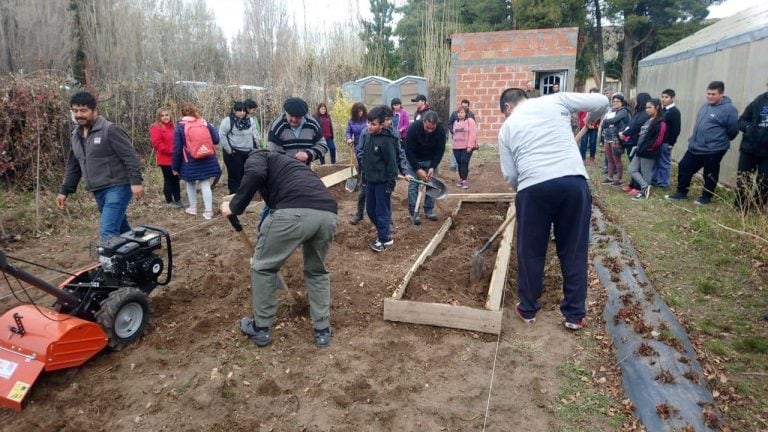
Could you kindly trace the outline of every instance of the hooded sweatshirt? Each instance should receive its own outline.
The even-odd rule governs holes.
[[[724,96],[720,102],[714,105],[706,103],[699,109],[693,131],[693,135],[688,139],[688,150],[693,154],[700,155],[713,154],[728,150],[730,146],[730,141],[736,137],[739,131],[738,114],[729,97]]]

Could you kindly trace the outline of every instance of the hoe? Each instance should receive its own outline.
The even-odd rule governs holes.
[[[138,340],[143,334],[149,321],[149,295],[157,285],[168,285],[172,274],[172,257],[170,235],[163,229],[148,225],[143,225],[99,245],[99,261],[72,274],[57,287],[8,263],[5,254],[0,250],[0,272],[4,273],[10,286],[8,275],[39,289],[57,299],[49,309],[32,303],[14,307],[0,316],[0,405],[19,411],[26,396],[43,369],[48,372],[61,369],[80,366],[106,347],[116,351]],[[153,252],[161,247],[165,238],[168,265],[164,280],[158,281],[165,267],[162,259]]]

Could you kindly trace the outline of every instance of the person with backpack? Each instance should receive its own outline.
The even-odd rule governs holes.
[[[87,92],[78,92],[70,98],[71,114],[77,125],[71,132],[70,141],[71,147],[67,161],[64,179],[56,199],[57,208],[64,210],[67,206],[67,196],[75,192],[80,179],[83,179],[86,190],[92,192],[100,215],[100,240],[104,241],[131,230],[127,220],[126,211],[131,199],[139,199],[144,196],[144,191],[140,160],[126,132],[118,126],[107,120],[98,113],[96,100],[93,95]]]
[[[197,215],[196,183],[199,183],[204,205],[203,217],[208,220],[212,219],[213,213],[213,199],[211,187],[212,179],[221,175],[221,170],[216,156],[215,145],[219,143],[219,135],[216,129],[202,118],[197,107],[191,101],[181,105],[182,117],[175,130],[172,164],[173,173],[185,181],[189,204],[185,211],[188,215]]]
[[[739,128],[742,132],[742,141],[740,148],[738,164],[737,191],[735,203],[736,209],[752,209],[761,210],[768,200],[768,92],[764,92],[750,103],[739,118]],[[756,181],[757,191],[750,190],[750,186],[754,184],[751,177],[757,175]]]
[[[252,123],[252,119],[247,114],[247,108],[243,102],[237,101],[228,116],[221,121],[218,132],[220,137],[224,138],[222,142],[223,156],[224,163],[227,169],[228,189],[230,194],[235,193],[239,187],[243,174],[244,165],[249,153],[256,148],[258,148],[258,132]]]
[[[633,154],[629,167],[629,172],[632,178],[639,186],[639,190],[630,191],[630,195],[637,200],[646,199],[650,197],[652,175],[656,160],[661,156],[661,147],[664,142],[667,127],[664,118],[660,99],[652,98],[645,103],[645,109],[648,119],[639,129],[637,144],[632,150]]]

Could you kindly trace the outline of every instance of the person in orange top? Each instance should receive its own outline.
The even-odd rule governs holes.
[[[174,141],[174,130],[175,126],[171,117],[169,109],[163,108],[158,108],[156,115],[156,120],[151,126],[149,131],[151,144],[155,151],[157,165],[161,168],[164,180],[163,187],[163,191],[168,207],[177,209],[182,207],[180,196],[180,181],[178,176],[173,174],[171,166]]]
[[[457,111],[457,119],[453,125],[453,136],[452,145],[453,153],[458,165],[459,179],[457,186],[463,189],[468,189],[468,173],[471,156],[473,151],[478,148],[477,137],[477,125],[474,119],[467,116],[467,108],[462,106]]]

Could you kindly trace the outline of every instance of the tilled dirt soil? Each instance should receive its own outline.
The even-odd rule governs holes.
[[[173,233],[174,273],[173,282],[152,292],[152,324],[141,341],[119,352],[104,351],[82,367],[42,375],[33,388],[23,412],[0,411],[0,429],[11,431],[332,431],[494,431],[550,431],[564,425],[555,415],[560,378],[554,369],[567,361],[585,361],[578,336],[564,329],[558,308],[561,294],[558,261],[550,256],[542,309],[535,325],[525,325],[514,317],[516,264],[513,254],[505,294],[502,336],[383,321],[383,299],[390,295],[456,204],[451,198],[438,202],[439,222],[423,219],[420,227],[409,224],[405,181],[400,181],[393,196],[395,245],[381,254],[368,249],[376,233],[368,219],[354,227],[347,220],[354,211],[356,194],[345,192],[343,183],[332,188],[339,202],[339,227],[327,262],[332,276],[332,347],[320,350],[314,346],[303,280],[300,254],[292,255],[283,270],[290,291],[281,293],[272,346],[259,349],[239,332],[237,320],[251,313],[248,260],[252,251],[247,251],[223,216],[207,222],[164,207],[157,185],[149,185],[147,198],[128,209],[132,224],[153,223]],[[502,223],[508,204],[469,204],[445,242],[410,285],[419,301],[457,301],[470,307],[482,307],[483,297],[467,290],[470,256]],[[10,244],[5,248],[9,254],[71,271],[92,262],[88,248],[96,228],[86,235],[70,234]],[[452,192],[507,192],[497,162],[472,165],[469,191],[456,189],[456,173],[446,170],[442,177]],[[255,239],[256,212],[240,217],[251,239]],[[498,244],[483,254],[491,267]],[[15,303],[6,296],[0,304],[2,312]],[[215,191],[217,207],[226,188],[220,185]],[[46,279],[52,275],[46,270],[33,270]],[[596,424],[586,430],[607,430],[604,425]],[[0,294],[7,295],[8,287],[2,282]],[[418,291],[429,291],[429,297],[419,298]],[[594,310],[589,317],[599,321]]]

